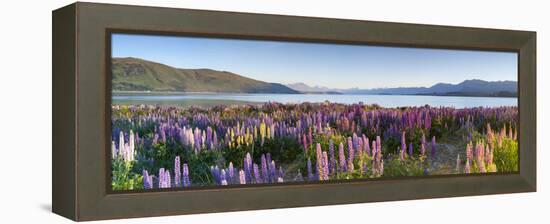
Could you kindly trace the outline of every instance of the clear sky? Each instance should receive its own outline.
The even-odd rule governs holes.
[[[480,79],[489,81],[508,80],[517,81],[517,53],[478,51],[412,48],[314,43],[227,39],[123,34],[113,34],[112,39],[112,57],[135,57],[153,61],[178,68],[207,68],[231,72],[262,81],[286,84],[300,82],[313,86],[317,85],[333,88],[366,88],[430,86],[439,82],[451,83],[455,84],[467,79]]]

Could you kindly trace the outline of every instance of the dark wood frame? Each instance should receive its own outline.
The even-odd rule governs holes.
[[[536,32],[410,24],[241,13],[86,3],[79,2],[53,11],[53,116],[53,212],[74,220],[90,220],[246,210],[369,202],[525,192],[536,192]],[[110,53],[109,34],[116,31],[178,35],[211,36],[237,38],[320,42],[327,43],[366,44],[434,48],[510,51],[518,53],[519,106],[520,172],[507,174],[439,176],[424,178],[383,179],[374,181],[315,183],[227,188],[118,193],[110,191],[109,185],[110,121]]]

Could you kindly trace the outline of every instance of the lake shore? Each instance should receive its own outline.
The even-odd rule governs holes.
[[[503,96],[493,95],[480,95],[452,93],[442,94],[360,94],[352,93],[330,92],[302,92],[300,93],[272,93],[270,94],[289,95],[354,95],[377,96],[423,96],[446,97],[481,97],[504,98],[517,98],[517,95],[507,95]],[[262,95],[267,93],[250,93],[228,92],[191,92],[169,91],[112,91],[113,96],[139,95],[179,95],[202,94],[208,94],[212,95],[223,94],[228,95],[251,94],[258,94]]]
[[[212,105],[215,103],[226,105],[237,104],[252,104],[269,102],[290,103],[302,103],[306,102],[315,103],[330,102],[348,104],[364,103],[365,104],[375,104],[387,108],[424,106],[428,105],[432,107],[450,107],[461,108],[484,107],[517,106],[517,98],[495,97],[476,97],[442,96],[410,95],[368,95],[354,94],[338,95],[316,94],[255,94],[233,93],[226,94],[212,93],[166,92],[117,92],[113,94],[112,100],[113,104],[130,104],[171,105],[182,105],[189,106],[194,104],[201,105]]]

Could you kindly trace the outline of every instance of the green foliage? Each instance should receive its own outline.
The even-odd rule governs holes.
[[[494,157],[493,161],[497,168],[499,172],[513,172],[518,171],[518,142],[508,138],[504,138],[502,143],[502,147],[496,147],[494,151]]]
[[[210,185],[215,183],[211,173],[210,172],[210,165],[215,164],[218,166],[226,167],[227,164],[224,165],[223,157],[221,152],[215,151],[203,151],[198,154],[192,153],[187,154],[182,157],[183,163],[188,163],[190,173],[189,174],[190,178],[193,182],[193,185],[198,186],[204,185],[205,186]]]
[[[414,176],[420,176],[424,175],[424,169],[427,168],[427,164],[423,158],[414,158],[410,157],[402,161],[396,156],[392,159],[386,160],[384,162],[384,170],[383,177],[391,177]]]
[[[142,176],[136,173],[132,172],[133,162],[124,162],[121,158],[117,157],[118,158],[112,159],[112,190],[126,190],[143,189],[143,180]]]

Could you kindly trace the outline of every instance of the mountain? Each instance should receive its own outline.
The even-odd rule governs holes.
[[[485,81],[477,79],[466,80],[458,84],[438,83],[430,87],[408,87],[364,89],[353,88],[349,89],[334,89],[318,86],[310,86],[304,83],[296,83],[284,85],[276,83],[270,83],[252,79],[231,72],[208,69],[181,69],[154,62],[136,58],[112,58],[112,65],[113,76],[111,88],[115,91],[167,91],[190,92],[214,92],[237,93],[262,93],[295,94],[303,93],[308,94],[365,94],[388,95],[434,95],[457,96],[486,96],[509,97],[517,97],[517,81]]]
[[[517,97],[517,81],[487,81],[476,79],[466,80],[458,84],[438,83],[430,87],[410,87],[388,88],[364,89],[350,89],[342,90],[340,91],[346,94],[366,94],[389,95],[434,95],[457,96],[485,96],[508,97]]]
[[[330,89],[326,87],[318,86],[313,86],[313,87],[301,82],[296,83],[286,84],[287,87],[305,94],[342,94],[341,92],[335,89]]]
[[[331,91],[330,89],[326,87],[314,86],[313,87],[301,82],[296,83],[286,84],[286,86],[297,91],[304,92],[322,92]]]
[[[289,88],[281,84],[275,83],[269,83],[248,78],[231,72],[208,69],[181,69],[154,62],[136,58],[112,58],[112,89],[115,91],[169,91],[192,92],[215,92],[238,93],[270,93],[293,94],[301,92]]]

